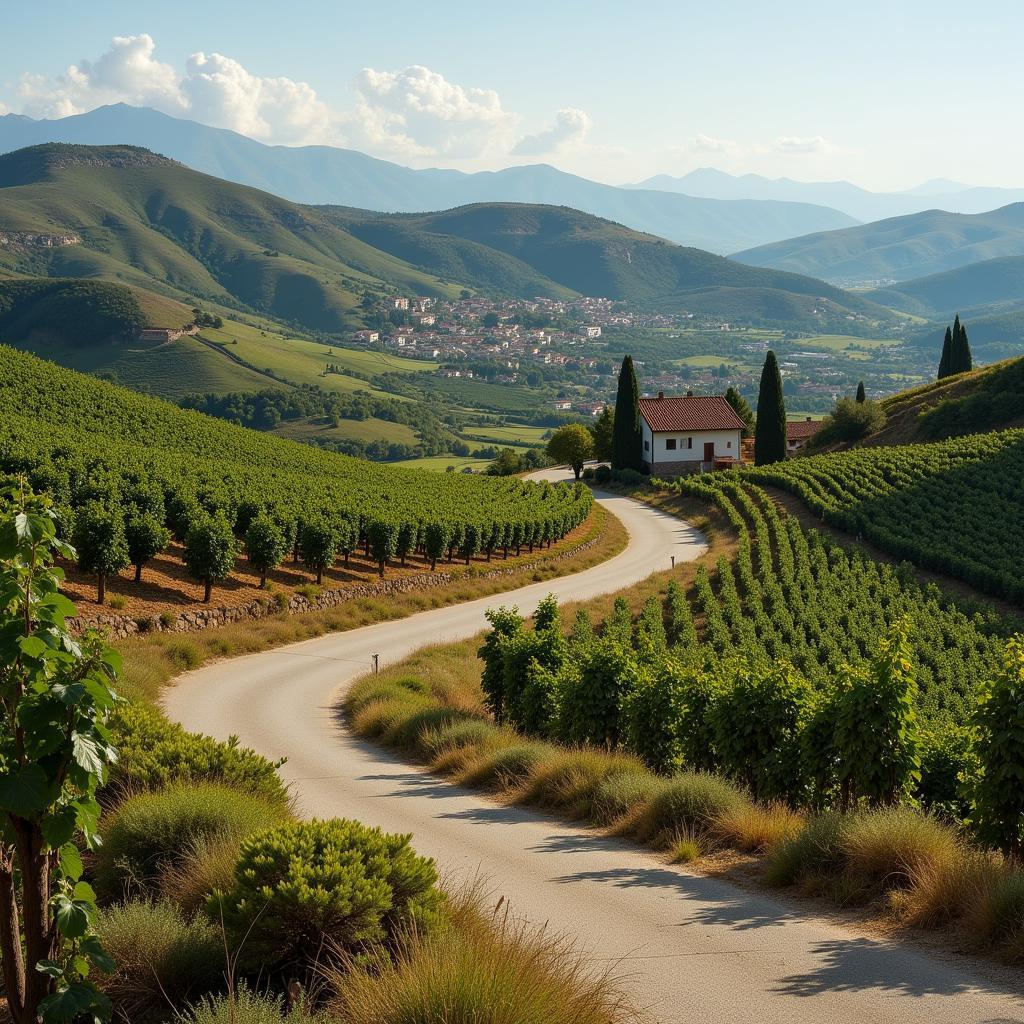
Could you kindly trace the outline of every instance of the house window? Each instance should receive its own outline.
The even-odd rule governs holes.
[[[666,450],[674,451],[677,447],[677,438],[667,438],[665,443],[666,447]]]
[[[730,449],[731,449],[732,445],[731,446],[731,441],[728,441],[727,444],[727,448]]]
[[[693,440],[692,436],[686,438],[687,443],[686,448],[692,450],[693,446]]]
[[[644,442],[644,450],[649,452],[650,448],[650,443],[647,439]]]

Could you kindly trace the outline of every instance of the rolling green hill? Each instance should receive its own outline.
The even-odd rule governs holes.
[[[369,242],[403,258],[422,260],[421,267],[443,276],[459,271],[478,288],[494,288],[513,278],[529,286],[522,294],[551,294],[537,291],[529,272],[572,292],[627,301],[638,306],[668,311],[690,309],[707,314],[804,325],[817,324],[852,313],[868,319],[886,319],[888,315],[872,303],[811,278],[770,270],[752,268],[698,249],[688,248],[564,207],[495,203],[476,204],[438,213],[377,215],[325,206],[325,216]],[[481,250],[506,257],[475,264],[472,260]]]
[[[790,271],[841,282],[904,281],[935,274],[999,257],[1024,255],[1024,203],[1016,203],[985,213],[969,215],[932,210],[843,229],[811,234],[735,253],[734,259],[749,265]]]
[[[870,298],[879,304],[920,316],[948,318],[955,312],[1024,302],[1024,255],[1000,257],[905,282],[883,289],[878,289],[868,293]]]
[[[91,147],[50,144],[0,156],[0,272],[52,277],[106,278],[162,292],[192,304],[195,297],[247,309],[323,331],[338,331],[361,324],[358,306],[364,294],[397,289],[435,295],[457,294],[457,288],[371,247],[332,223],[316,210],[194,172],[173,161],[130,146]]]

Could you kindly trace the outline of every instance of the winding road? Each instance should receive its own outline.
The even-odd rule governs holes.
[[[386,666],[424,646],[467,638],[485,628],[484,610],[499,603],[515,604],[526,614],[549,592],[566,601],[585,598],[623,588],[676,561],[698,557],[705,547],[699,534],[684,523],[621,496],[600,495],[600,500],[624,523],[630,537],[626,550],[608,561],[572,576],[527,586],[518,590],[214,664],[183,676],[163,697],[167,714],[188,728],[226,738],[231,734],[270,758],[288,757],[281,774],[292,784],[302,814],[344,816],[412,835],[415,849],[436,859],[446,880],[485,878],[495,893],[507,896],[515,913],[575,938],[596,965],[608,965],[639,1007],[660,1022],[843,1024],[1024,1024],[1024,1002],[1018,977],[960,958],[875,939],[794,902],[666,865],[647,850],[529,810],[498,805],[480,794],[451,785],[348,733],[337,719],[336,704],[347,685],[368,671],[374,652]]]

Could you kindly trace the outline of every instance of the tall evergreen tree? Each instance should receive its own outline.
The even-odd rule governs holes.
[[[755,419],[753,411],[743,395],[735,387],[731,386],[727,389],[724,397],[744,423],[742,437],[750,437],[754,434]]]
[[[951,374],[952,349],[953,345],[952,340],[952,332],[949,326],[947,326],[944,338],[941,357],[938,370],[937,379],[943,379]]]
[[[866,400],[866,393],[864,381],[862,379],[858,385],[856,392],[856,403],[863,404]]]
[[[951,358],[951,373],[957,373],[967,372],[973,369],[973,359],[966,330],[957,313],[955,320],[952,335]]]
[[[755,437],[755,465],[766,465],[785,459],[787,446],[787,423],[781,374],[774,351],[768,350],[760,381]]]
[[[641,470],[643,459],[639,407],[639,389],[631,355],[626,355],[623,360],[619,376],[615,410],[612,452],[612,468],[617,470],[626,469]]]

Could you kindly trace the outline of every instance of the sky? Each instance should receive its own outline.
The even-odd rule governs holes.
[[[875,190],[905,189],[937,176],[981,185],[1024,186],[1024,133],[1020,129],[1024,76],[1024,3],[1014,0],[964,2],[752,0],[517,1],[500,3],[293,0],[289,3],[227,0],[98,0],[91,4],[61,0],[31,5],[7,1],[0,80],[0,112],[62,117],[119,100],[240,132],[269,144],[339,144],[407,165],[482,170],[538,161],[608,183],[636,182],[658,173],[678,175],[703,166],[811,181],[845,179]]]

